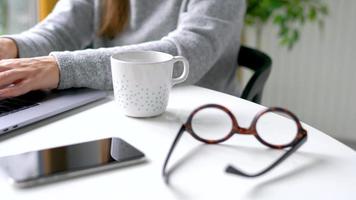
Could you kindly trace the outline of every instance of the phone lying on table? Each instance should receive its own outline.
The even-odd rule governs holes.
[[[119,138],[106,138],[98,140],[47,149],[46,149],[9,156],[0,158],[0,168],[15,186],[22,187],[28,187],[74,177],[110,169],[141,163],[145,161],[145,156],[141,151]]]

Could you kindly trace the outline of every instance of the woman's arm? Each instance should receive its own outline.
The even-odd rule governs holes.
[[[16,42],[18,49],[18,57],[22,58],[48,55],[50,52],[55,51],[76,50],[81,49],[89,45],[93,37],[94,31],[93,22],[94,24],[94,9],[93,0],[60,0],[51,14],[44,20],[34,27],[20,34],[3,36],[10,38]]]
[[[59,81],[59,71],[58,64],[53,56],[36,57],[39,56],[47,55],[52,51],[58,51],[82,49],[90,43],[93,37],[94,31],[93,22],[94,24],[94,9],[93,0],[60,0],[54,10],[45,20],[29,30],[20,34],[3,36],[0,39],[0,99],[16,96],[26,93],[32,90],[43,89],[52,89],[57,88]],[[9,59],[9,58],[21,57],[19,59]]]
[[[200,80],[211,68],[220,57],[235,33],[241,31],[245,6],[244,0],[190,0],[185,12],[180,15],[179,22],[177,28],[166,36],[159,40],[133,45],[109,48],[93,49],[74,51],[57,51],[50,53],[51,56],[38,58],[29,60],[19,59],[12,61],[0,60],[0,86],[15,85],[9,88],[0,89],[0,98],[5,98],[22,94],[30,90],[47,88],[51,89],[59,83],[58,88],[63,89],[73,87],[88,87],[100,89],[111,89],[112,85],[110,63],[110,56],[119,52],[138,50],[152,50],[164,52],[174,55],[181,55],[185,57],[189,60],[191,68],[186,84],[193,84]],[[53,30],[63,30],[58,27],[53,27],[49,26],[43,29],[50,35],[38,33],[41,31],[35,31],[26,33],[36,38],[36,45],[32,39],[27,37],[26,41],[30,41],[26,51],[20,52],[21,57],[32,48],[44,54],[53,49],[64,49],[71,50],[77,47],[84,47],[86,42],[90,41],[91,35],[86,33],[92,25],[88,20],[83,20],[83,23],[87,23],[88,30],[78,29],[70,25],[74,32],[69,35],[64,34],[54,35],[49,34]],[[75,0],[71,1],[65,0],[61,2],[70,5],[74,5],[74,2],[82,2],[84,6],[87,1]],[[56,11],[47,21],[58,20],[52,16],[57,16],[56,12],[70,12],[63,9]],[[79,37],[82,31],[86,32],[83,38]],[[61,46],[61,42],[67,43],[69,47]],[[79,41],[70,39],[73,37],[78,37]],[[51,82],[46,83],[42,81],[43,78]],[[21,47],[23,40],[19,39],[19,44]],[[63,27],[67,27],[66,23],[62,22]],[[41,76],[34,76],[39,73]],[[55,71],[59,68],[60,72]],[[55,41],[53,44],[49,41]]]
[[[185,12],[180,15],[178,26],[175,30],[160,40],[133,45],[92,50],[85,50],[70,52],[52,52],[51,55],[55,56],[58,62],[60,70],[60,81],[59,88],[63,89],[71,87],[88,87],[102,89],[112,89],[110,65],[110,56],[115,53],[136,50],[152,50],[164,52],[176,55],[181,55],[185,57],[189,60],[191,68],[186,84],[193,84],[200,80],[211,68],[219,58],[235,33],[241,31],[243,24],[243,17],[245,10],[245,5],[244,0],[204,0],[190,0]]]

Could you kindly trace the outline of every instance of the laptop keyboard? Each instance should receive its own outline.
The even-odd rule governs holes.
[[[10,98],[12,99],[1,100],[0,103],[0,117],[4,116],[8,114],[16,112],[22,110],[38,105],[38,103],[24,100],[20,98]]]
[[[16,112],[33,107],[39,105],[39,102],[45,98],[45,93],[40,91],[34,91],[36,92],[31,92],[21,96],[13,98],[8,99],[0,100],[0,117]]]

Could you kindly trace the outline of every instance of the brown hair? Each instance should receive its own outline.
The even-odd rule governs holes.
[[[100,28],[98,32],[98,35],[104,37],[112,39],[113,38],[119,33],[124,30],[125,27],[128,21],[129,15],[129,0],[101,0],[102,3],[101,8],[101,23]]]

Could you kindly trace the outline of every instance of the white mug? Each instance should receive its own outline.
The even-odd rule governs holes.
[[[187,79],[189,71],[189,63],[183,56],[174,56],[165,53],[153,51],[133,51],[115,54],[111,58],[111,69],[115,100],[118,106],[125,115],[132,117],[150,117],[162,114],[166,109],[168,103],[170,91],[173,85],[183,82]],[[173,70],[175,62],[182,62],[184,68],[182,73],[178,78],[173,78]]]

